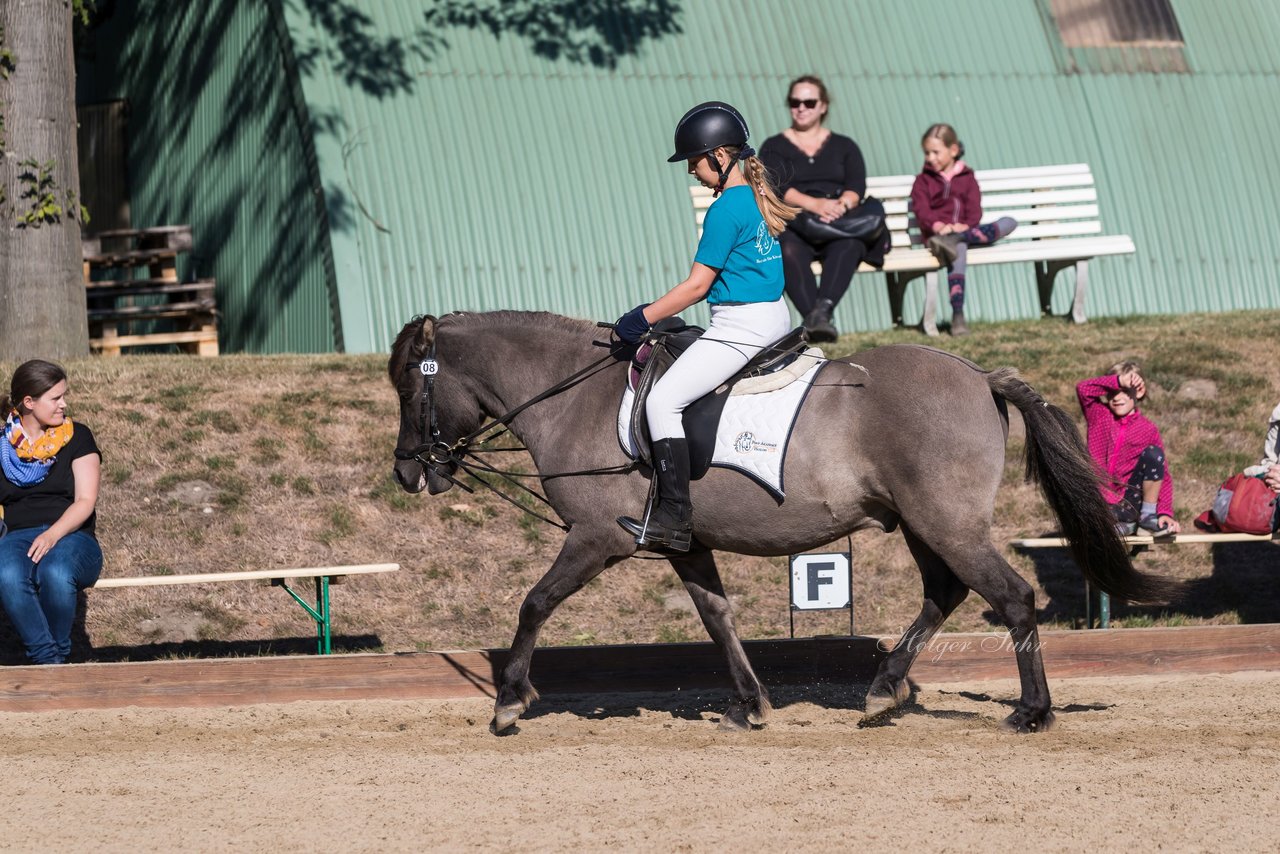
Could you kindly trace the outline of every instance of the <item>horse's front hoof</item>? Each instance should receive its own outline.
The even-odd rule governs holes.
[[[1048,731],[1054,727],[1056,719],[1051,710],[1038,711],[1017,707],[1019,708],[1002,722],[1002,727],[1011,731],[1021,734],[1028,734]]]
[[[889,684],[873,684],[866,697],[864,705],[863,720],[868,721],[878,717],[904,704],[910,699],[913,687],[909,679],[903,679],[893,684],[891,688]]]
[[[773,710],[766,693],[749,700],[734,700],[719,721],[719,727],[722,731],[741,732],[749,731],[754,727],[764,726],[766,720]]]
[[[750,725],[760,727],[766,724],[773,711],[773,708],[767,696],[762,696],[750,705],[747,715],[747,721]]]
[[[525,709],[522,704],[511,704],[495,706],[495,713],[490,725],[490,731],[496,735],[504,733],[513,726]]]

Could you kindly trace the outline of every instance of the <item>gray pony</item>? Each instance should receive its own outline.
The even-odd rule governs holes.
[[[720,726],[742,729],[764,722],[772,706],[744,652],[715,563],[713,550],[777,557],[812,549],[860,529],[901,530],[922,575],[924,600],[919,614],[881,664],[867,694],[865,716],[877,716],[905,702],[910,694],[909,671],[916,656],[971,589],[984,598],[1010,631],[1021,683],[1021,697],[1004,724],[1015,732],[1043,732],[1055,721],[1038,641],[1034,592],[990,542],[992,515],[1004,464],[1010,402],[1020,410],[1026,425],[1026,477],[1039,484],[1085,577],[1101,591],[1132,601],[1165,601],[1178,590],[1175,583],[1135,571],[1097,487],[1097,474],[1070,416],[1040,396],[1009,367],[987,372],[967,360],[924,346],[895,344],[831,362],[820,373],[796,422],[786,459],[787,498],[781,502],[744,481],[741,474],[714,468],[692,486],[694,549],[670,558],[710,636],[727,658],[734,693]],[[617,440],[616,419],[627,361],[607,333],[588,322],[542,313],[500,312],[413,318],[394,342],[388,373],[401,399],[395,477],[408,493],[447,491],[477,429],[492,418],[507,424],[529,450],[549,502],[568,527],[564,545],[550,569],[527,594],[497,694],[492,730],[508,730],[538,696],[528,674],[538,632],[560,603],[609,567],[636,553],[634,538],[617,527],[616,517],[643,513],[651,471],[629,467]],[[521,409],[531,398],[579,372],[583,376],[551,398]],[[555,477],[545,475],[583,471],[600,473]]]

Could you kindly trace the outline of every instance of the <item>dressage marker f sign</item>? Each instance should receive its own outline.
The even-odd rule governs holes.
[[[791,555],[790,560],[790,572],[792,631],[794,637],[794,611],[848,609],[850,613],[850,633],[853,634],[852,577],[850,553],[810,553]]]

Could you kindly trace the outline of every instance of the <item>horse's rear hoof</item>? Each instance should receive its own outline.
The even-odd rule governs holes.
[[[1019,708],[1002,722],[1002,727],[1011,731],[1021,734],[1047,732],[1055,726],[1056,719],[1051,709],[1040,712]]]
[[[519,718],[524,709],[520,704],[495,707],[495,713],[490,725],[490,730],[494,735],[506,734]]]
[[[745,732],[750,731],[751,727],[747,716],[741,708],[731,708],[722,716],[718,725],[719,730],[726,732]]]

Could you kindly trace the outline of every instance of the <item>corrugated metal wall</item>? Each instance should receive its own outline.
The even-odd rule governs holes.
[[[221,344],[224,351],[279,352],[329,352],[339,345],[326,272],[327,238],[322,207],[311,193],[315,170],[306,168],[310,135],[303,133],[291,105],[282,27],[273,25],[270,2],[165,3],[159,0],[113,3],[113,14],[95,34],[90,61],[79,64],[78,101],[90,103],[120,98],[127,100],[130,192],[133,228],[189,222],[193,227],[194,249],[180,264],[180,274],[216,277]]]
[[[1278,186],[1269,162],[1277,136],[1280,23],[1271,0],[1175,1],[1188,73],[1102,73],[1114,59],[1062,47],[1047,0],[813,0],[788,4],[754,0],[618,0],[604,22],[562,3],[425,3],[420,0],[281,0],[323,186],[345,343],[350,351],[382,350],[409,315],[458,309],[535,308],[607,320],[672,285],[687,273],[696,232],[682,167],[665,163],[675,122],[689,105],[708,98],[732,101],[748,116],[757,143],[786,125],[785,82],[809,70],[824,75],[835,97],[829,126],[858,140],[873,175],[915,173],[920,167],[918,136],[933,121],[956,124],[978,169],[1087,161],[1095,169],[1105,230],[1134,235],[1137,255],[1098,260],[1090,271],[1090,315],[1280,306],[1280,250],[1265,236]],[[979,320],[1036,316],[1038,308],[1030,265],[975,269],[970,282],[971,315]],[[890,320],[882,276],[862,275],[836,314],[841,330],[882,328]],[[279,192],[243,211],[261,235],[278,228],[284,198],[296,214],[306,190],[287,157],[278,157]],[[210,135],[244,153],[242,122],[231,125],[210,109]],[[262,67],[262,103],[279,103],[289,78]],[[260,266],[257,273],[274,288],[289,273]],[[299,350],[295,329],[268,340]],[[261,22],[264,13],[239,10],[236,19]],[[1066,287],[1056,295],[1055,309],[1067,311]],[[907,293],[918,305],[921,283]]]

